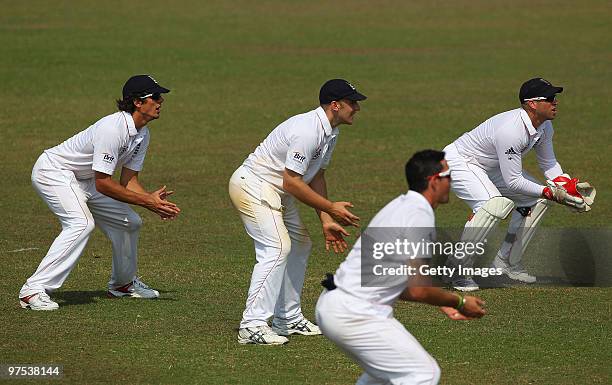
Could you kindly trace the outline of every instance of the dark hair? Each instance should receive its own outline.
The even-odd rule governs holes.
[[[117,99],[116,102],[118,110],[130,113],[134,112],[136,108],[133,102],[133,101],[139,97],[130,95],[131,96],[126,96],[121,99]]]
[[[441,171],[443,167],[440,162],[444,159],[445,153],[441,151],[428,149],[415,153],[405,165],[405,171],[406,177],[410,190],[421,192],[427,189],[429,182],[427,178]]]

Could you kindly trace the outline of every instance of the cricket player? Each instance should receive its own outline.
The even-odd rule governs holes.
[[[333,202],[328,199],[324,173],[330,162],[339,134],[339,126],[343,124],[352,125],[355,115],[360,109],[359,102],[365,100],[366,96],[358,92],[354,86],[342,79],[331,79],[321,87],[319,95],[320,106],[314,110],[294,116],[277,126],[233,174],[229,182],[230,197],[242,220],[247,233],[254,241],[256,261],[253,271],[247,299],[238,333],[238,343],[245,344],[279,345],[288,342],[287,336],[292,334],[305,335],[320,335],[320,329],[302,315],[300,298],[308,259],[311,249],[311,239],[299,216],[296,199],[315,209],[321,222],[327,249],[332,248],[337,252],[344,251],[347,245],[343,237],[349,234],[342,226],[357,226],[359,218],[348,210],[354,206],[349,202]],[[272,329],[267,323],[272,316]]]
[[[578,212],[589,211],[596,192],[587,182],[580,182],[564,173],[554,154],[552,140],[554,131],[551,121],[556,117],[558,104],[557,95],[563,91],[563,87],[557,87],[542,78],[532,78],[521,85],[519,93],[520,107],[491,117],[471,131],[464,134],[444,149],[448,163],[453,172],[452,189],[458,197],[469,205],[473,213],[465,225],[462,240],[476,243],[484,241],[492,229],[512,212],[507,235],[491,267],[500,268],[506,276],[512,280],[527,283],[535,282],[536,278],[525,270],[521,262],[522,256],[538,224],[553,201],[567,206]],[[522,168],[522,159],[531,149],[535,149],[538,165],[548,181],[545,186]],[[456,275],[450,283],[456,290],[467,291],[479,290],[478,285],[471,276]],[[450,255],[446,266],[472,267],[473,255],[460,259]]]
[[[421,274],[388,277],[385,284],[369,285],[362,281],[362,275],[370,257],[364,242],[366,230],[355,244],[346,259],[339,267],[333,277],[330,273],[323,284],[326,288],[321,295],[316,306],[316,320],[324,335],[334,343],[363,368],[364,374],[357,380],[357,385],[392,384],[437,384],[440,378],[440,370],[436,362],[418,342],[393,315],[393,305],[398,299],[435,305],[452,320],[465,320],[485,316],[484,302],[476,297],[460,295],[432,286],[429,278]],[[434,211],[438,205],[448,203],[451,179],[455,171],[449,168],[442,151],[426,150],[417,153],[407,162],[405,170],[409,188],[408,192],[395,198],[376,214],[367,228],[388,228],[383,231],[394,234],[399,229],[408,238],[421,239],[420,233],[424,230],[432,233],[430,240],[435,240],[435,220]],[[423,266],[431,257],[425,253],[401,256],[399,263],[414,267]]]
[[[108,284],[108,295],[114,297],[153,298],[159,297],[159,292],[149,287],[136,277],[137,267],[137,247],[141,218],[130,208],[129,204],[142,206],[157,214],[163,219],[174,219],[181,210],[166,198],[173,192],[167,191],[165,186],[153,192],[146,191],[139,181],[139,173],[142,169],[149,142],[148,122],[159,118],[164,94],[171,90],[161,86],[149,75],[136,75],[127,80],[123,88],[123,98],[117,101],[118,112],[104,117],[89,127],[58,145],[43,152],[33,167],[32,176],[33,187],[60,221],[63,229],[51,246],[38,268],[22,287],[19,295],[21,307],[36,310],[55,310],[60,306],[47,295],[62,285],[77,262],[96,224],[111,241],[113,253],[111,278]],[[118,182],[111,177],[118,168],[121,173]]]

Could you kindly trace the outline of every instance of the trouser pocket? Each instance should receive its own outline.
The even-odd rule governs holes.
[[[273,210],[282,211],[283,207],[281,202],[281,198],[280,196],[271,185],[265,182],[262,182],[260,193],[260,199],[262,203],[268,206]]]

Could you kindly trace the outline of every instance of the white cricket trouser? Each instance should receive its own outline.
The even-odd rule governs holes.
[[[459,154],[458,150],[453,142],[444,148],[445,157],[452,172],[451,188],[456,195],[470,206],[474,214],[490,199],[497,196],[502,196],[512,200],[517,208],[524,207],[534,208],[539,198],[518,193],[510,190],[504,181],[499,169],[486,171],[474,161],[466,158]],[[506,238],[497,254],[508,258],[516,236],[524,222],[524,217],[517,210],[513,210]],[[536,183],[540,182],[523,169],[523,176]],[[463,266],[471,266],[474,261],[469,257],[463,260]]]
[[[26,281],[20,292],[20,298],[44,291],[52,291],[61,287],[78,260],[96,224],[111,241],[113,253],[111,278],[109,282],[109,288],[125,285],[134,280],[137,269],[137,247],[139,232],[142,222],[140,217],[125,203],[113,199],[98,192],[95,187],[95,179],[77,180],[72,171],[59,169],[44,152],[38,159],[32,171],[32,185],[51,210],[58,218],[62,226],[62,231],[54,241],[34,274]]]
[[[429,385],[437,384],[441,373],[436,361],[406,329],[403,325],[392,316],[392,312],[376,309],[382,305],[376,305],[353,296],[339,289],[329,291],[324,290],[316,304],[316,320],[324,335],[333,342],[362,367],[364,372],[357,381],[357,385],[391,384],[396,385],[406,385],[410,384]]]
[[[511,191],[505,183],[499,169],[489,171],[485,171],[482,167],[473,161],[460,155],[454,143],[452,143],[444,148],[445,157],[452,172],[451,189],[458,197],[469,205],[474,213],[490,199],[497,196],[502,196],[510,199],[514,201],[517,207],[532,207],[537,202],[538,198]],[[542,183],[524,170],[522,176],[536,183]]]
[[[229,187],[230,197],[242,220],[246,231],[254,242],[256,258],[243,317],[240,324],[240,328],[252,327],[266,325],[269,318],[273,316],[282,323],[292,323],[303,318],[300,299],[308,259],[312,245],[308,232],[301,220],[294,198],[287,194],[279,194],[274,187],[256,176],[241,165],[230,178]]]

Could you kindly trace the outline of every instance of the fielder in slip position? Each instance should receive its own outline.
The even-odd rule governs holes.
[[[56,310],[59,306],[47,294],[62,285],[77,262],[96,224],[111,241],[113,253],[111,278],[108,284],[108,295],[115,297],[153,298],[159,297],[159,292],[149,287],[137,278],[137,245],[141,219],[127,204],[135,204],[146,208],[157,214],[163,219],[173,219],[181,211],[175,204],[168,201],[167,197],[172,194],[165,186],[153,192],[147,192],[139,182],[138,175],[142,169],[149,142],[148,122],[159,118],[164,94],[170,91],[160,85],[148,75],[137,75],[130,78],[123,87],[123,98],[117,101],[118,112],[107,116],[60,144],[44,151],[35,164],[32,173],[32,182],[35,189],[61,223],[62,231],[53,243],[34,274],[26,281],[19,294],[21,307],[36,310]],[[113,180],[112,176],[117,168],[121,168],[120,181]]]
[[[452,191],[471,207],[473,214],[466,224],[462,236],[462,241],[482,242],[498,223],[512,213],[506,237],[491,266],[500,269],[511,280],[527,283],[535,282],[536,278],[525,270],[521,262],[527,246],[544,214],[553,201],[579,212],[590,211],[596,191],[588,182],[580,182],[564,173],[554,154],[552,138],[554,131],[551,121],[556,117],[558,104],[557,95],[563,91],[563,87],[556,87],[542,78],[533,78],[522,84],[519,93],[520,107],[494,116],[460,137],[444,149],[449,166],[453,170]],[[535,149],[538,164],[547,180],[546,186],[522,169],[522,159],[532,148]],[[451,284],[456,290],[467,291],[479,290],[478,285],[471,276],[459,275],[452,278]],[[451,255],[447,261],[447,266],[471,267],[474,262],[473,254],[460,259]]]
[[[393,305],[398,299],[425,303],[437,306],[452,320],[464,320],[482,317],[485,313],[483,301],[476,297],[468,296],[464,297],[436,287],[432,287],[429,277],[419,274],[387,277],[374,286],[362,280],[368,269],[368,248],[364,239],[368,230],[375,228],[388,234],[400,233],[404,237],[420,240],[423,229],[432,234],[428,238],[433,241],[435,237],[435,221],[434,210],[440,204],[448,202],[452,169],[448,168],[443,152],[432,150],[417,152],[406,164],[406,176],[409,186],[409,191],[393,200],[378,212],[334,275],[329,274],[322,283],[325,288],[316,305],[316,320],[324,335],[334,343],[361,366],[365,373],[357,380],[357,385],[392,384],[437,384],[440,378],[440,370],[436,362],[410,333],[393,316]],[[426,265],[431,255],[423,254],[409,256],[403,253],[397,261],[402,266],[418,267]]]
[[[347,245],[343,237],[349,235],[342,226],[352,225],[356,227],[359,219],[348,210],[353,205],[348,202],[332,202],[327,199],[327,190],[324,172],[328,165],[335,147],[341,124],[352,125],[355,114],[360,110],[359,102],[367,98],[345,80],[332,78],[321,87],[319,96],[320,106],[314,110],[294,116],[277,126],[233,174],[229,183],[230,197],[242,220],[247,233],[254,241],[256,258],[246,303],[238,333],[238,343],[245,344],[279,345],[288,342],[287,336],[292,334],[317,335],[321,332],[316,325],[306,319],[302,313],[300,300],[307,262],[311,248],[311,241],[307,230],[301,221],[296,203],[296,199],[314,208],[320,218],[327,249],[331,248],[338,253],[344,251]],[[267,321],[273,317],[271,329]]]

